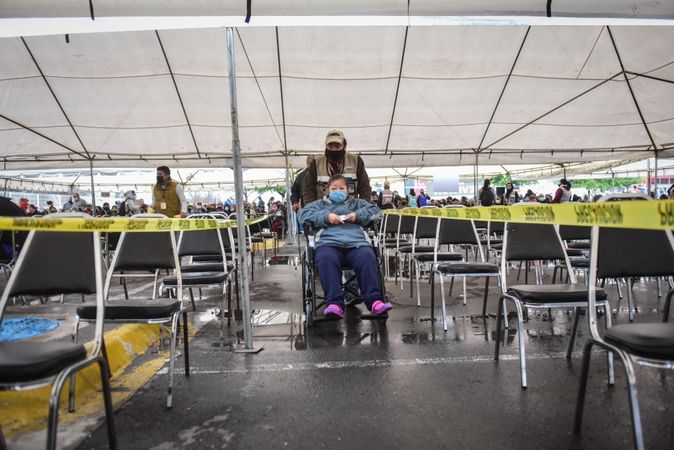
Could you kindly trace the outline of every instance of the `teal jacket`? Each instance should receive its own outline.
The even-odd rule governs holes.
[[[381,216],[380,209],[375,205],[361,199],[348,198],[344,203],[334,203],[326,197],[308,204],[301,210],[298,218],[301,224],[309,224],[316,230],[315,239],[315,247],[328,246],[346,248],[354,248],[371,245],[366,232],[362,228],[374,220],[379,220]],[[334,225],[328,224],[327,217],[330,212],[339,215],[346,215],[352,212],[356,212],[357,223],[345,223]]]

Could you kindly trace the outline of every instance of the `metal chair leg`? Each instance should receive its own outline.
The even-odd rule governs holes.
[[[489,286],[490,277],[485,277],[486,281],[484,295],[483,305],[482,316],[486,317],[487,302],[488,298]]]
[[[567,351],[566,358],[567,360],[571,360],[572,353],[575,342],[580,315],[580,308],[574,306],[574,321],[570,340]]]
[[[580,384],[577,398],[574,422],[574,433],[580,433],[581,429],[587,384],[591,359],[591,352],[594,342],[591,337],[586,343],[584,348],[580,378]]]
[[[446,309],[446,304],[444,288],[444,281],[442,276],[440,276],[440,280],[441,300],[442,304],[443,324],[443,330],[446,331],[448,330],[446,316],[447,316]]]
[[[668,322],[670,311],[670,309],[672,298],[674,294],[674,289],[673,289],[669,291],[665,300],[663,311],[663,322]]]
[[[176,351],[177,331],[177,324],[179,317],[177,313],[173,318],[171,323],[170,340],[170,352],[168,380],[167,399],[167,408],[172,408],[172,392],[174,380],[173,381],[174,376],[175,356]]]
[[[185,374],[186,378],[190,376],[189,349],[188,328],[188,322],[187,311],[184,311],[182,319],[183,323],[183,335],[184,343],[183,341],[184,351]]]

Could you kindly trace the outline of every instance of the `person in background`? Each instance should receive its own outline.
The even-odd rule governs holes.
[[[310,155],[306,159],[306,168],[298,173],[291,188],[291,202],[293,210],[297,213],[304,205],[303,193],[304,189],[304,181],[307,171],[313,162],[314,160],[314,156]]]
[[[377,204],[380,209],[390,209],[395,207],[394,203],[396,194],[390,190],[390,186],[389,182],[384,182],[383,188],[380,194],[377,199]]]
[[[520,201],[519,194],[514,188],[513,184],[510,182],[506,183],[506,187],[505,192],[503,196],[503,205],[509,206],[514,204]]]
[[[417,206],[417,199],[416,194],[414,190],[414,188],[410,188],[409,194],[407,197],[407,206],[412,208],[416,208]]]
[[[72,200],[70,208],[71,211],[86,212],[87,204],[85,200],[80,197],[79,193],[76,192],[72,194]],[[88,212],[91,213],[91,210]]]
[[[152,196],[152,201],[151,205],[155,212],[171,217],[178,215],[182,218],[186,217],[187,213],[187,203],[182,186],[170,178],[170,169],[166,166],[159,166],[156,171],[156,183],[153,187]]]
[[[108,202],[104,202],[102,207],[104,214],[104,216],[111,216],[111,211],[110,206]]]
[[[552,203],[563,203],[571,201],[571,193],[570,191],[571,187],[571,183],[566,179],[564,178],[559,181],[557,192],[556,190],[555,195],[549,202]]]
[[[483,187],[479,190],[478,194],[479,206],[492,206],[495,201],[495,197],[493,189],[491,187],[491,179],[484,179]]]
[[[131,216],[142,213],[142,207],[140,203],[136,201],[137,197],[134,190],[130,190],[124,193],[125,199],[123,205],[124,205],[123,210],[125,216]]]
[[[428,203],[430,199],[429,195],[425,193],[424,189],[420,189],[420,193],[417,197],[417,207],[421,207],[428,206]]]
[[[674,199],[674,184],[671,185],[673,186],[670,186],[667,192],[670,199]]]

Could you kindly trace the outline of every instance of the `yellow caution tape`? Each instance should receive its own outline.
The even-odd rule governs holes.
[[[383,213],[409,216],[434,217],[468,220],[475,220],[503,222],[558,224],[562,225],[595,226],[618,228],[645,229],[657,230],[674,229],[674,200],[659,200],[657,201],[631,201],[584,203],[565,203],[559,204],[521,203],[511,206],[474,207],[458,208],[408,208],[395,210],[391,209],[384,210]]]
[[[72,217],[46,217],[0,217],[0,230],[28,231],[32,230],[72,232],[89,232],[93,231],[106,232],[148,232],[171,231],[191,231],[224,228],[236,228],[236,220],[209,219],[205,218],[189,218],[185,219],[171,218],[144,218],[122,217],[98,218]],[[266,220],[268,216],[262,216],[245,220],[248,225]]]

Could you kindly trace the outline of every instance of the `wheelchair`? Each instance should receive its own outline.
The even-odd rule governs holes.
[[[305,250],[301,254],[303,311],[307,327],[312,327],[314,323],[326,321],[333,321],[338,319],[326,318],[317,315],[318,312],[326,306],[324,297],[317,294],[317,284],[320,280],[317,267],[315,263],[315,230],[308,224],[303,224],[304,235],[306,242]],[[377,262],[379,283],[383,299],[388,301],[386,290],[384,274],[384,260],[380,248],[379,222],[373,220],[365,229],[368,233]],[[362,302],[359,291],[349,285],[357,278],[355,273],[342,283],[342,288],[345,293],[349,292],[356,297],[356,301],[349,303],[348,307],[354,308],[356,304]],[[360,314],[360,320],[376,320],[384,323],[388,317],[387,313],[376,316],[368,313]],[[351,266],[343,266],[341,270],[349,270]]]

